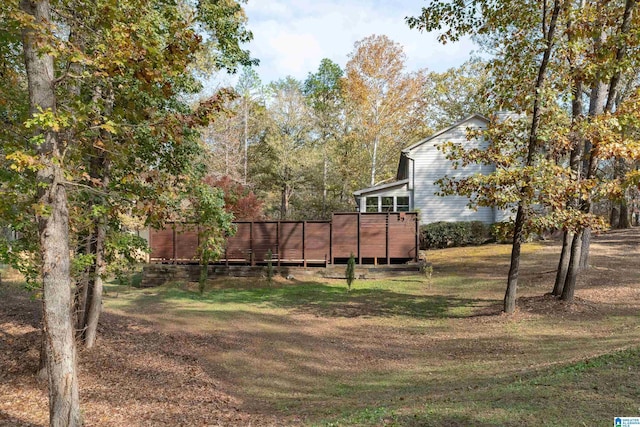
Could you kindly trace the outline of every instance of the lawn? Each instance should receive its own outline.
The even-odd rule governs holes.
[[[640,415],[640,271],[636,260],[640,252],[640,229],[598,235],[592,249],[591,269],[580,277],[575,304],[564,304],[544,294],[552,289],[559,247],[557,241],[525,244],[517,313],[509,317],[500,313],[511,247],[499,245],[429,251],[426,256],[433,265],[433,277],[401,277],[376,280],[357,280],[349,294],[343,280],[287,280],[280,278],[270,285],[264,279],[220,278],[211,281],[201,296],[195,283],[173,283],[150,290],[108,285],[98,348],[80,353],[83,408],[90,425],[303,425],[318,426],[385,425],[410,426],[587,426],[612,425],[613,417]],[[0,290],[14,308],[0,309],[0,333],[9,338],[2,343],[9,353],[23,357],[23,364],[9,364],[0,383],[0,419],[44,426],[46,410],[24,410],[45,401],[44,386],[31,380],[24,365],[37,363],[36,336],[32,315],[20,316],[35,306],[6,283]]]

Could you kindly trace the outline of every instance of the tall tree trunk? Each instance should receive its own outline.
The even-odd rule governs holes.
[[[580,270],[579,265],[581,246],[582,231],[577,231],[573,237],[571,253],[567,274],[563,289],[561,296],[561,300],[569,302],[572,302],[574,298],[574,294],[578,275]]]
[[[567,230],[565,230],[563,234],[563,240],[562,249],[559,262],[553,290],[552,291],[552,295],[559,296],[562,294],[563,289],[567,274],[569,265],[571,248],[571,244],[573,237],[573,233]]]
[[[626,194],[619,202],[615,200],[611,202],[611,208],[609,221],[611,229],[628,228],[628,221],[623,221],[622,217],[628,214],[626,206]],[[624,163],[624,159],[620,158],[615,158],[613,168],[613,179],[614,181],[622,177],[625,171]]]
[[[377,153],[379,141],[379,137],[376,133],[376,135],[374,138],[374,142],[372,156],[372,162],[370,180],[370,185],[371,187],[375,186],[375,181],[377,164],[376,159],[377,161]]]
[[[81,340],[84,335],[86,320],[87,305],[89,294],[90,282],[94,269],[90,266],[86,268],[80,281],[76,293],[76,306],[75,310],[76,316],[76,336]],[[85,244],[85,254],[94,254],[93,242],[94,236],[92,231],[87,237],[87,241]]]
[[[70,275],[69,232],[69,217],[60,150],[56,133],[50,129],[42,130],[44,142],[37,147],[42,167],[37,174],[40,210],[47,213],[37,215],[39,233],[43,291],[43,325],[49,387],[50,426],[78,426],[82,425],[79,401],[72,307],[72,285]],[[42,111],[55,112],[56,106],[53,55],[40,52],[38,31],[43,29],[26,27],[23,31],[23,45],[28,84],[31,115]],[[33,17],[35,25],[48,25],[51,21],[50,3],[46,0],[21,0],[20,7],[25,13]]]
[[[86,348],[92,348],[95,344],[98,322],[102,307],[103,279],[106,271],[105,252],[106,230],[107,226],[106,222],[106,218],[101,218],[98,223],[96,232],[95,259],[95,269],[93,277],[93,284],[91,288],[91,295],[89,299],[89,303],[86,308],[86,323],[84,327],[84,344]],[[108,179],[106,176],[104,179],[108,185]]]
[[[561,0],[555,0],[553,9],[548,29],[544,28],[544,37],[547,44],[538,70],[537,80],[535,86],[535,93],[532,122],[529,134],[529,138],[527,155],[525,167],[531,167],[533,163],[534,154],[537,149],[538,141],[538,130],[541,118],[540,101],[540,95],[553,46],[553,41],[558,17],[561,7]],[[526,218],[527,202],[523,200],[518,203],[518,208],[514,225],[514,232],[511,257],[506,290],[503,303],[504,307],[504,312],[509,314],[515,312],[516,304],[517,284],[519,273],[519,267],[521,247],[523,240],[523,229]],[[528,189],[529,183],[525,182],[524,186],[521,190],[521,194],[525,194]],[[546,2],[542,13],[546,15]]]
[[[322,188],[323,186],[322,199],[322,219],[326,218],[327,212],[327,194],[328,194],[327,190],[328,184],[327,186],[328,176],[328,161],[327,146],[326,139],[323,145],[323,181]]]
[[[630,228],[629,211],[626,195],[624,195],[620,205],[620,208],[618,226],[619,229],[625,229]]]
[[[509,314],[514,312],[516,307],[517,286],[519,273],[519,268],[522,240],[523,242],[523,227],[525,219],[524,207],[521,202],[518,207],[514,227],[514,232],[507,285],[503,302],[503,311]]]
[[[243,96],[244,104],[243,127],[244,147],[243,170],[243,185],[247,185],[248,165],[248,111],[249,109],[247,96]]]
[[[106,271],[105,246],[106,240],[108,218],[103,214],[96,221],[96,239],[94,247],[95,253],[94,271],[92,284],[90,288],[90,293],[86,307],[83,341],[86,348],[92,348],[95,343],[99,318],[102,310],[103,281]],[[108,203],[107,194],[110,182],[111,163],[108,152],[102,150],[97,157],[95,167],[93,174],[96,179],[101,178],[100,191],[105,195],[99,196],[99,203],[106,208]],[[105,101],[104,116],[112,115],[114,100],[113,90],[109,88],[106,94]],[[101,139],[106,140],[110,139],[110,134],[105,131],[101,131]],[[95,90],[94,97],[102,97],[102,92],[99,86]]]
[[[601,81],[597,81],[592,88],[590,97],[589,114],[591,119],[603,113],[606,100],[607,90],[607,86]],[[585,179],[589,179],[594,176],[598,165],[598,160],[595,155],[595,148],[590,140],[586,139],[584,146],[584,153],[587,155],[583,164],[583,172]],[[587,269],[589,261],[591,236],[591,228],[587,227],[582,231],[581,242],[580,258],[578,266],[579,269]],[[583,204],[582,209],[584,213],[591,213],[592,209],[591,197],[589,197]]]
[[[559,296],[562,294],[567,277],[571,255],[572,245],[574,233],[569,230],[565,230],[563,234],[563,243],[553,290],[552,295]],[[583,115],[582,91],[583,93],[582,71],[577,69],[572,61],[571,72],[573,76],[572,99],[572,128]],[[570,154],[569,161],[570,169],[575,173],[578,183],[581,179],[581,172],[582,140],[575,131],[573,134],[573,147]],[[567,203],[568,207],[576,209],[579,208],[579,202],[576,197],[572,197]],[[573,33],[572,22],[568,23],[568,41],[573,42]]]
[[[612,111],[616,97],[618,85],[621,79],[622,70],[617,70],[611,77],[607,86],[602,82],[597,83],[592,92],[590,110],[590,116],[594,116],[598,114],[607,113]],[[638,0],[626,0],[624,13],[618,35],[623,36],[629,33],[632,28],[632,19],[633,11],[637,5]],[[580,268],[583,269],[588,267],[590,251],[591,228],[585,228],[582,238],[582,246],[580,262]],[[587,178],[594,176],[597,168],[598,160],[593,152],[589,157],[589,169],[587,174]],[[616,51],[616,63],[620,64],[627,54],[627,43],[621,43]],[[592,207],[590,200],[587,200],[585,212],[590,212]],[[590,146],[589,150],[585,150],[585,153],[592,151]]]
[[[290,190],[290,186],[286,183],[282,186],[281,199],[281,206],[280,219],[285,221],[288,217],[289,212]]]

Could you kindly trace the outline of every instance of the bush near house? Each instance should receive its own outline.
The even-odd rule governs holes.
[[[431,249],[466,246],[473,245],[479,245],[494,240],[491,227],[479,221],[472,221],[468,222],[437,222],[420,226],[420,249]]]

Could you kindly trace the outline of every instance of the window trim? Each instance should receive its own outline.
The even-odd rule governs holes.
[[[374,212],[378,213],[391,212],[407,212],[411,211],[411,195],[401,196],[395,195],[391,196],[379,195],[373,196],[364,196],[364,212]],[[403,207],[406,207],[406,210],[398,210],[399,205],[398,202],[398,198],[406,198],[407,202],[406,204],[399,204]],[[383,205],[383,198],[392,198],[392,205]],[[368,210],[374,207],[374,203],[369,204],[369,201],[375,199],[376,201],[375,205],[377,210]],[[391,210],[384,211],[382,206],[390,206]]]

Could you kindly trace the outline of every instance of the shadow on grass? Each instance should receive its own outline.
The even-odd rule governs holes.
[[[167,396],[172,397],[170,411],[184,417],[182,425],[250,425],[282,425],[299,425],[299,413],[309,421],[346,414],[328,425],[383,425],[388,420],[396,425],[600,425],[614,413],[633,413],[640,391],[636,377],[640,363],[640,351],[633,350],[565,364],[567,358],[581,357],[591,345],[593,353],[621,346],[637,337],[637,327],[596,338],[589,328],[580,328],[575,335],[504,331],[501,323],[472,326],[497,333],[486,337],[478,334],[430,337],[427,329],[423,335],[403,335],[395,325],[361,324],[353,328],[307,329],[315,320],[290,320],[286,315],[237,311],[246,323],[228,328],[217,328],[206,334],[192,334],[187,330],[169,334],[157,331],[152,323],[106,312],[102,318],[99,348],[80,352],[85,381],[84,398],[123,412],[130,401],[135,408],[154,405],[149,425],[167,425]],[[346,296],[343,289],[313,284],[317,296],[326,290],[328,301],[340,304],[361,298],[386,298],[384,304],[391,307],[396,296],[419,305],[421,297],[380,290],[357,290]],[[243,296],[250,304],[279,295],[280,304],[291,304],[293,287],[255,289],[267,295]],[[35,332],[7,344],[19,356],[27,341],[35,349]],[[231,289],[224,298],[216,292],[207,293],[202,299],[235,300]],[[30,321],[34,313],[16,316],[0,304],[0,313],[7,312],[17,320]],[[23,298],[25,309],[36,310],[38,305]],[[173,288],[153,291],[162,300]],[[97,415],[89,414],[90,422],[97,425]],[[153,292],[147,291],[139,296],[152,299]],[[366,410],[385,406],[386,411]],[[182,290],[181,297],[193,299]],[[237,413],[244,414],[245,418],[235,419]],[[206,418],[212,413],[217,414],[213,420]],[[548,366],[547,361],[563,365]]]
[[[174,286],[147,293],[141,291],[132,303],[144,307],[155,306],[157,310],[163,310],[169,307],[171,300],[196,301],[220,306],[227,305],[242,305],[265,306],[269,308],[281,308],[323,317],[376,317],[405,316],[422,319],[431,318],[457,318],[473,316],[478,309],[483,309],[496,304],[496,300],[476,298],[463,298],[446,295],[416,295],[375,288],[354,289],[348,293],[344,288],[311,282],[300,282],[294,285],[240,289],[228,288],[205,292],[202,296],[197,292]],[[484,309],[484,315],[490,314]]]

